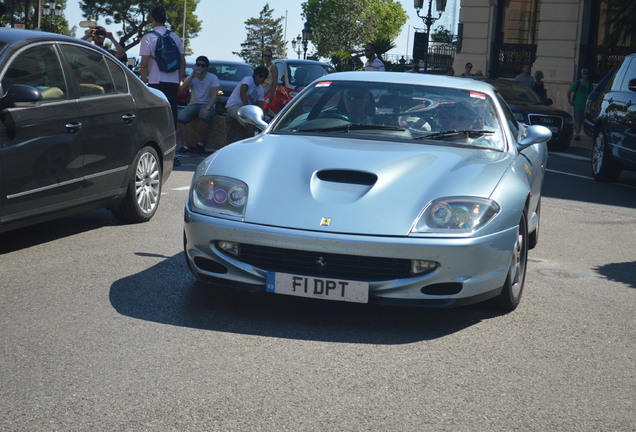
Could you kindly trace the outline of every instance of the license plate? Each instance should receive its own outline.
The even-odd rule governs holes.
[[[296,275],[276,272],[268,272],[266,282],[266,290],[273,293],[328,300],[363,303],[368,303],[368,283],[364,282]]]
[[[552,126],[548,128],[550,129],[552,133],[557,133],[559,132],[559,128],[557,127]]]

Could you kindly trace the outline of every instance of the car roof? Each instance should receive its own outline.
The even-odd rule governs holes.
[[[280,62],[286,63],[305,64],[316,64],[328,66],[332,67],[331,65],[325,62],[318,61],[314,60],[300,59],[276,59],[271,62],[275,63]]]
[[[38,30],[27,30],[8,28],[0,28],[0,40],[9,44],[15,43],[24,40],[40,40],[47,41],[56,40],[77,42],[81,40],[77,38]]]
[[[408,74],[388,72],[353,71],[351,72],[339,72],[323,76],[320,80],[331,81],[346,81],[369,82],[380,82],[396,84],[427,85],[427,86],[455,88],[470,91],[476,91],[494,96],[495,90],[491,85],[482,81],[474,80],[468,80],[456,77],[428,74]]]

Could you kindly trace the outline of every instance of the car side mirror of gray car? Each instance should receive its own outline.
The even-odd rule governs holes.
[[[0,108],[2,109],[14,107],[31,107],[36,106],[42,101],[42,95],[40,91],[34,87],[22,84],[14,84],[9,88],[7,92],[0,100]]]
[[[263,110],[259,107],[255,105],[245,105],[238,110],[238,115],[240,119],[252,125],[261,130],[267,129],[268,123],[264,119],[264,115]]]
[[[636,79],[631,79],[628,83],[628,88],[631,92],[632,91],[636,92]]]
[[[519,141],[517,145],[519,151],[523,150],[528,147],[535,144],[543,142],[547,143],[552,137],[552,133],[547,127],[538,125],[534,125],[526,127],[525,135],[522,140]]]
[[[553,100],[550,98],[546,98],[545,100],[545,104],[546,106],[550,106],[553,105]]]

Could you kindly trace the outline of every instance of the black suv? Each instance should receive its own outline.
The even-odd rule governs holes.
[[[622,65],[618,68],[609,72],[590,95],[587,102],[584,127],[585,133],[593,138],[592,159],[592,171],[595,178],[599,181],[612,181],[617,179],[623,169],[636,170],[636,54],[629,54],[623,61]]]
[[[573,118],[569,113],[551,106],[553,100],[549,99],[544,101],[536,94],[532,88],[525,84],[510,80],[502,79],[486,79],[485,81],[497,89],[512,111],[517,121],[526,125],[541,125],[547,127],[552,131],[552,138],[548,143],[548,148],[552,151],[563,151],[569,147],[573,133]]]

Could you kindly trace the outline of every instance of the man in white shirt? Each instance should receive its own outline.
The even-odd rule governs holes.
[[[209,59],[205,56],[199,56],[196,60],[193,73],[184,80],[180,87],[180,92],[187,92],[190,88],[191,92],[191,96],[189,104],[178,115],[177,130],[182,146],[177,152],[180,153],[204,153],[205,147],[204,143],[206,130],[209,122],[215,112],[215,105],[218,94],[219,86],[219,81],[216,75],[208,72],[209,64]],[[197,137],[198,141],[196,147],[189,147],[187,143],[186,124],[198,117],[199,121],[196,124]]]
[[[179,84],[185,78],[185,60],[183,44],[178,36],[172,32],[168,35],[175,41],[181,56],[179,69],[171,72],[161,72],[155,60],[155,52],[158,36],[151,31],[143,36],[140,45],[140,54],[141,58],[140,71],[140,78],[151,87],[155,88],[163,92],[166,96],[172,108],[174,121],[176,127],[177,117],[177,100]],[[150,18],[153,30],[164,36],[167,30],[165,24],[167,19],[165,9],[160,6],[153,8]]]
[[[254,105],[259,106],[262,110],[264,99],[264,90],[262,85],[269,74],[269,72],[265,66],[256,67],[252,76],[245,77],[236,87],[231,94],[226,104],[226,109],[229,116],[237,120],[241,126],[245,127],[247,136],[253,136],[254,132],[253,126],[246,123],[238,117],[238,111],[242,106],[249,105]]]
[[[366,44],[364,51],[367,60],[364,66],[364,71],[385,71],[385,67],[383,62],[376,56],[376,49],[375,45],[371,44]]]

